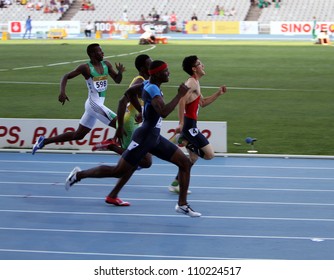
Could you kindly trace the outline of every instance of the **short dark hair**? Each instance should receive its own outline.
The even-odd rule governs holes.
[[[142,55],[138,55],[135,60],[135,66],[138,71],[142,71],[141,70],[142,67],[146,67],[146,60],[150,58],[149,56],[145,54],[140,54]]]
[[[192,56],[185,57],[182,63],[182,67],[185,72],[190,75],[193,75],[193,70],[191,69],[195,66],[197,59],[198,61],[198,57],[196,55],[192,55]]]
[[[87,51],[87,55],[90,56],[95,52],[95,48],[96,48],[100,46],[98,43],[93,43],[89,45],[88,44]]]

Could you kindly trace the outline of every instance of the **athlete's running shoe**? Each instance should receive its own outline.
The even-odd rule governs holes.
[[[174,180],[170,186],[168,188],[170,192],[173,192],[178,194],[180,192],[179,183],[177,180]],[[190,194],[191,194],[191,191],[188,189],[187,193]]]
[[[65,184],[65,189],[68,190],[76,183],[80,181],[76,177],[77,172],[81,171],[82,170],[78,167],[75,167],[71,172],[67,178]]]
[[[112,198],[108,196],[105,198],[105,202],[108,204],[112,204],[116,206],[130,206],[130,203],[128,202],[123,201],[119,198],[118,197],[116,198]]]
[[[111,145],[115,145],[119,146],[119,145],[116,141],[115,139],[108,139],[106,140],[105,140],[101,142],[96,144],[92,147],[92,151],[104,151],[109,150],[109,146]]]
[[[181,213],[185,215],[187,215],[191,217],[200,217],[201,215],[201,213],[195,211],[191,208],[189,204],[184,205],[180,206],[177,204],[175,207],[176,212]]]
[[[42,149],[44,147],[44,143],[45,137],[43,136],[39,136],[39,137],[33,146],[32,151],[32,155],[36,154],[35,153],[38,149]]]

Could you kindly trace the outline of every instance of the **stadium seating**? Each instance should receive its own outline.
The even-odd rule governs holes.
[[[147,1],[129,0],[91,0],[95,7],[95,11],[83,11],[79,9],[74,14],[71,20],[80,21],[83,28],[88,21],[104,21],[108,20],[117,21],[122,20],[124,10],[127,10],[127,18],[131,21],[139,20],[142,13],[146,18],[153,8],[159,13],[161,19],[165,14],[170,15],[174,10],[177,16],[178,27],[182,27],[182,22],[190,20],[194,12],[200,20],[244,21],[251,6],[250,0],[151,0]],[[279,9],[273,4],[266,8],[261,9],[260,16],[258,22],[266,24],[272,21],[312,21],[314,16],[320,21],[333,21],[334,0],[323,0],[319,1],[311,0],[282,0]],[[43,13],[43,11],[29,10],[25,5],[19,5],[15,3],[6,8],[0,10],[0,24],[4,25],[8,21],[25,20],[29,14],[34,21],[43,20],[61,20],[62,13]],[[237,13],[233,16],[214,16],[213,13],[217,4],[227,10],[235,9]],[[71,4],[75,2],[79,4],[81,0],[70,0]],[[38,2],[37,0],[32,2]]]
[[[13,0],[13,4],[8,6],[8,7],[0,10],[0,23],[4,24],[8,22],[9,21],[16,21],[21,20],[25,21],[28,16],[29,15],[30,15],[33,21],[56,21],[60,19],[62,15],[60,12],[46,13],[43,12],[43,8],[40,10],[34,9],[30,9],[25,5],[16,4]],[[32,1],[32,3],[36,3],[39,1],[35,0],[37,1]],[[60,6],[59,2],[57,2],[58,4],[58,8],[60,8]],[[71,3],[74,1],[72,0],[68,1]]]
[[[332,21],[334,18],[333,9],[334,11],[334,0],[324,0],[320,1],[308,0],[282,0],[279,8],[275,8],[275,5],[271,5],[270,7],[262,9],[260,17],[258,21],[262,23],[268,23],[271,21],[312,21],[314,15],[318,21]]]
[[[183,20],[190,20],[193,13],[195,12],[199,20],[226,20],[230,21],[234,20],[238,21],[244,19],[249,9],[250,4],[250,0],[233,0],[227,1],[222,5],[225,9],[230,10],[234,7],[236,10],[236,16],[221,16],[215,17],[211,16],[217,3],[213,1],[192,0],[190,5],[188,1],[170,0],[153,0],[147,1],[129,0],[125,1],[121,0],[93,0],[96,10],[94,11],[78,11],[72,19],[73,20],[78,20],[86,22],[88,21],[109,20],[122,20],[124,10],[127,10],[127,15],[129,20],[140,20],[140,15],[143,14],[146,18],[150,12],[154,7],[161,17],[167,13],[169,16],[174,10],[177,15],[178,22],[182,23]]]

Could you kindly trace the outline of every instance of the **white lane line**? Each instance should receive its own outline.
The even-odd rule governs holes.
[[[224,175],[212,174],[214,175],[206,174],[196,174],[192,173],[191,176],[192,177],[217,178],[236,178],[259,179],[269,179],[292,180],[334,180],[334,177],[301,177],[281,176],[265,176],[243,175]],[[9,170],[1,169],[0,173],[9,173],[14,174],[18,173],[23,174],[21,173],[32,174],[67,174],[70,172],[54,171],[50,171],[28,170],[18,170],[20,171],[13,170]],[[148,173],[142,174],[138,173],[134,173],[133,176],[140,176],[163,177],[172,177],[176,175],[173,173],[166,173],[162,174],[156,173]]]
[[[329,167],[309,166],[284,166],[276,165],[278,166],[273,165],[269,166],[269,165],[263,166],[265,165],[240,165],[218,164],[205,164],[197,163],[193,168],[209,167],[210,168],[240,168],[245,169],[243,168],[266,169],[286,169],[317,170],[334,170],[334,167]],[[107,164],[111,165],[117,163],[117,160],[111,161],[114,159],[110,159],[112,160],[108,162],[98,162],[90,161],[89,163],[85,162],[72,161],[47,161],[25,160],[0,160],[0,163],[13,163],[46,164],[75,164],[82,165],[86,164],[88,165]],[[169,166],[174,167],[174,165],[169,163],[154,163],[154,166]]]
[[[191,185],[191,189],[212,189],[217,190],[215,189],[224,190],[257,191],[266,191],[297,192],[334,192],[334,189],[314,189],[292,188],[274,188],[266,187],[268,188],[260,187],[262,188],[256,187],[248,187],[226,186],[227,187],[221,186],[197,186]],[[9,181],[0,181],[0,185],[31,185],[36,186],[40,185],[47,186],[64,186],[64,182],[49,182],[45,183],[37,182],[31,182]],[[161,185],[135,184],[127,184],[128,187],[145,188],[166,188],[166,185]],[[78,183],[78,186],[100,187],[104,187],[107,185],[104,183],[84,183],[80,182],[82,183]]]
[[[197,257],[193,256],[181,256],[169,255],[165,255],[131,254],[121,254],[113,253],[91,252],[86,252],[62,251],[40,250],[30,250],[12,249],[0,248],[0,252],[21,253],[26,253],[33,254],[31,253],[42,254],[51,254],[72,255],[76,255],[99,256],[105,256],[124,257],[128,257],[132,259],[135,258],[151,258],[160,259],[158,258],[166,259],[170,258],[171,259],[196,259],[203,260],[201,259],[210,260],[243,260],[240,258],[225,258],[211,257],[201,256]]]
[[[0,209],[0,213],[19,213],[40,214],[45,215],[43,214],[52,215],[50,214],[57,215],[71,215],[94,216],[115,216],[138,217],[151,217],[160,218],[164,217],[171,218],[190,218],[186,216],[178,214],[161,214],[139,213],[120,213],[100,212],[62,211],[33,210],[4,209]],[[235,216],[207,216],[203,215],[200,219],[216,219],[239,220],[254,220],[283,221],[306,222],[327,222],[331,223],[334,222],[334,219],[324,218],[310,218],[288,217],[269,217]]]
[[[251,201],[217,200],[202,200],[192,199],[191,202],[202,203],[210,203],[233,204],[244,204],[267,205],[282,205],[287,206],[285,205],[302,206],[324,206],[333,207],[334,203],[325,203],[303,202],[292,202],[270,201]],[[104,200],[100,197],[79,197],[57,196],[42,195],[20,194],[14,194],[16,195],[8,194],[0,194],[0,197],[5,198],[25,198],[48,199],[52,199],[75,200],[96,200],[101,201]],[[139,201],[162,202],[174,202],[176,199],[165,199],[153,198],[151,199],[147,198],[143,198],[123,197],[124,200]]]
[[[87,61],[87,59],[83,60],[77,60],[70,62],[60,62],[51,64],[43,65],[28,66],[22,67],[18,67],[11,69],[0,69],[1,72],[7,71],[14,70],[12,71],[20,70],[24,70],[37,68],[48,67],[52,67],[66,64],[70,64],[74,63],[83,62]],[[115,55],[109,56],[104,56],[105,59],[116,57],[119,57],[128,56],[144,52],[147,52],[155,48],[157,46],[150,46],[150,47],[144,50],[137,51],[133,52]]]
[[[40,65],[36,66],[28,66],[24,67],[14,68],[11,70],[23,70],[36,68],[40,68],[45,67],[43,65]]]
[[[32,231],[45,232],[80,233],[108,234],[133,235],[144,235],[165,236],[169,236],[192,237],[210,237],[210,238],[214,237],[219,238],[238,238],[261,239],[278,239],[301,240],[311,240],[315,236],[278,236],[272,235],[274,236],[264,235],[244,235],[222,234],[210,234],[188,233],[179,233],[157,232],[142,232],[138,231],[134,232],[128,231],[119,231],[97,230],[92,230],[70,229],[57,229],[35,228],[18,228],[4,227],[0,227],[0,230],[13,231]],[[334,237],[317,237],[329,241],[334,241]]]

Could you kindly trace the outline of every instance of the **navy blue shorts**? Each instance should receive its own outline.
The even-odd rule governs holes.
[[[153,132],[147,133],[146,129],[142,129],[142,126],[135,130],[132,140],[126,151],[121,155],[127,162],[133,166],[137,166],[141,159],[148,153],[152,154],[163,160],[170,162],[173,155],[178,148],[177,146],[165,138],[160,135],[160,129],[156,129]]]
[[[187,118],[189,117],[184,117],[184,123],[182,132],[182,136],[189,142],[193,144],[196,147],[200,149],[209,144],[209,142],[205,136],[201,133],[197,127],[197,121],[193,119]]]

